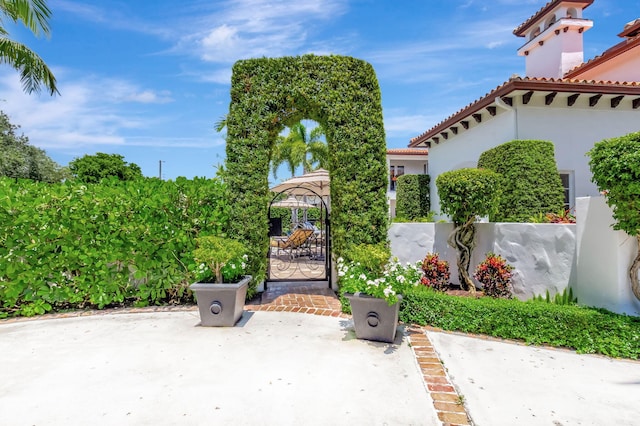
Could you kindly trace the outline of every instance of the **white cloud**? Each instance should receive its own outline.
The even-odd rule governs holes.
[[[392,111],[389,116],[385,116],[384,122],[385,128],[385,132],[388,137],[412,137],[425,131],[426,129],[431,127],[441,119],[441,115],[437,115],[435,114],[431,116],[424,115],[408,114],[404,115],[399,111]]]
[[[98,77],[73,78],[64,70],[55,70],[62,96],[50,97],[46,95],[28,95],[23,92],[17,73],[9,72],[0,74],[0,97],[4,102],[0,103],[0,109],[8,114],[12,123],[21,126],[21,130],[35,146],[51,149],[66,150],[98,145],[121,145],[131,143],[124,135],[126,130],[137,129],[152,129],[157,118],[139,118],[143,115],[136,111],[136,104],[163,103],[169,102],[170,98],[166,92],[156,92],[138,87],[131,83],[113,79],[102,79]]]
[[[202,9],[203,16],[196,22],[191,22],[187,31],[180,39],[172,50],[176,52],[195,52],[203,61],[222,64],[234,62],[239,59],[266,56],[272,57],[290,54],[304,48],[305,43],[309,41],[309,30],[320,25],[324,22],[345,12],[344,0],[313,0],[294,2],[286,0],[235,0],[215,4],[214,10]],[[203,31],[195,32],[191,28],[207,28]]]

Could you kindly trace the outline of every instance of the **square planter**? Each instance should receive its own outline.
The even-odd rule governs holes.
[[[351,306],[356,336],[356,338],[390,343],[394,343],[397,327],[400,301],[402,297],[398,295],[399,300],[396,304],[389,306],[386,300],[358,293],[352,294],[346,293],[345,296],[349,301]]]
[[[246,296],[249,283],[253,277],[247,275],[242,280],[237,283],[226,283],[222,284],[204,283],[194,283],[189,288],[194,292],[199,310],[202,326],[234,326],[242,316]]]

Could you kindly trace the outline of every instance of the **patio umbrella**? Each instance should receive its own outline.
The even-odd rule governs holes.
[[[290,194],[297,195],[313,195],[308,191],[312,191],[321,197],[328,197],[330,194],[329,181],[329,172],[324,169],[319,169],[302,175],[290,178],[271,188],[271,192],[282,192],[286,191]]]
[[[292,224],[298,223],[298,216],[297,212],[300,208],[304,209],[305,214],[304,221],[306,221],[306,210],[309,208],[317,207],[304,201],[299,200],[292,194],[290,194],[289,197],[284,200],[278,201],[271,204],[271,207],[292,208],[292,213],[291,220]]]

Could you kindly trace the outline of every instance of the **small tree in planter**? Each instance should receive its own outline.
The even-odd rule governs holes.
[[[485,260],[477,266],[473,277],[483,285],[483,291],[485,295],[496,298],[512,299],[511,273],[513,266],[508,264],[504,258],[489,251],[486,256]]]
[[[500,175],[489,170],[468,168],[441,173],[436,180],[436,184],[440,198],[442,212],[450,216],[454,225],[454,229],[448,238],[448,244],[457,250],[458,254],[457,263],[461,287],[475,295],[475,287],[469,274],[469,268],[472,251],[475,245],[475,222],[477,217],[489,216],[494,213],[497,208],[500,197]]]
[[[196,273],[197,282],[191,285],[190,289],[195,293],[201,320],[202,326],[233,326],[242,316],[244,304],[251,275],[244,275],[247,260],[245,246],[241,243],[232,239],[218,236],[204,236],[196,239],[197,247],[194,251],[194,257],[196,261],[201,263]]]
[[[218,283],[229,282],[233,282],[244,274],[245,264],[247,260],[246,250],[243,244],[229,238],[217,236],[204,236],[196,239],[197,248],[193,252],[195,261],[200,263],[196,274],[198,282]]]
[[[640,131],[616,138],[606,139],[598,143],[586,154],[591,157],[589,164],[593,175],[592,180],[605,195],[607,203],[613,210],[613,216],[616,222],[612,227],[616,230],[625,231],[628,235],[636,237],[637,245],[637,254],[630,266],[628,271],[633,293],[640,301],[640,284],[639,280],[640,260]]]

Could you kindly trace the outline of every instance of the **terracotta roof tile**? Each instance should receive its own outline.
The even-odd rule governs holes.
[[[523,23],[515,29],[513,30],[513,34],[520,37],[525,37],[524,31],[536,21],[543,15],[544,15],[556,6],[563,2],[576,3],[582,4],[584,9],[593,3],[594,0],[552,0],[547,3],[538,11]]]
[[[613,58],[635,47],[640,45],[640,34],[628,38],[608,49],[600,55],[597,56],[584,63],[573,68],[565,74],[565,78],[570,78],[578,76],[581,73]]]
[[[390,155],[428,155],[428,150],[425,148],[390,148],[392,149],[387,149],[387,154]]]
[[[411,139],[409,146],[412,147],[423,141],[435,136],[466,117],[493,103],[496,96],[504,96],[516,90],[549,91],[549,90],[581,93],[596,92],[614,93],[640,95],[640,82],[606,81],[585,80],[568,78],[522,77],[514,77],[489,92],[482,97],[462,108],[425,132]]]

